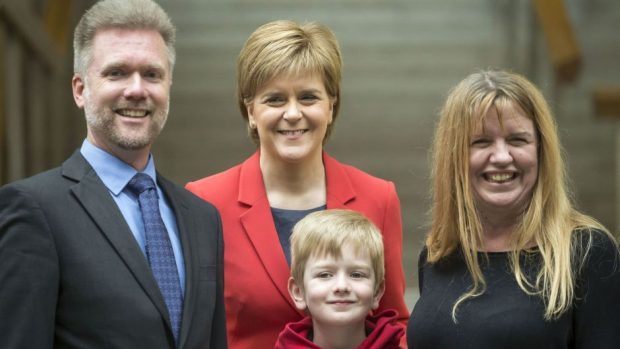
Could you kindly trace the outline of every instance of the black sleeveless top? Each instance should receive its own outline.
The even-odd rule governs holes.
[[[292,233],[292,229],[295,224],[307,215],[313,212],[326,209],[326,204],[318,207],[306,210],[295,210],[283,209],[271,207],[272,214],[280,243],[283,249],[289,267],[291,263],[290,242],[290,237]]]

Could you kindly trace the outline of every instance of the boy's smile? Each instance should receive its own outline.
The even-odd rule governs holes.
[[[303,282],[303,291],[298,288],[295,297],[298,308],[308,310],[313,319],[313,325],[315,332],[321,327],[346,326],[359,326],[363,331],[365,318],[370,311],[377,308],[382,294],[382,288],[376,289],[376,280],[369,255],[364,251],[356,252],[350,243],[345,243],[342,247],[342,254],[339,259],[332,256],[311,256],[306,263]]]

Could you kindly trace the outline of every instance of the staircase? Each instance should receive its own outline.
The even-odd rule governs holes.
[[[620,22],[620,4],[613,0],[569,1],[586,63],[582,78],[572,87],[555,88],[545,50],[528,1],[458,0],[315,0],[300,2],[285,0],[159,0],[178,27],[177,54],[169,122],[155,149],[158,167],[170,177],[182,183],[221,171],[240,162],[255,149],[245,132],[245,126],[235,101],[235,61],[241,46],[252,31],[262,24],[275,19],[323,22],[334,30],[342,47],[344,64],[341,113],[327,149],[335,157],[375,175],[395,182],[401,200],[404,228],[404,263],[409,287],[417,287],[417,259],[428,223],[429,193],[429,148],[438,111],[450,87],[475,70],[493,67],[511,69],[528,75],[550,96],[552,107],[556,112],[581,208],[598,218],[611,229],[614,219],[614,147],[615,133],[613,124],[593,118],[589,102],[589,89],[596,80],[620,82],[618,32],[616,23]]]

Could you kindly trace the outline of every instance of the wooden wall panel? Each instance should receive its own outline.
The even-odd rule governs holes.
[[[5,88],[6,82],[6,74],[7,66],[5,62],[6,43],[6,29],[4,22],[0,21],[0,52],[3,54],[0,54],[0,185],[1,185],[7,182],[8,175],[7,170],[7,146],[8,146],[6,138],[7,129],[6,122],[6,92]]]
[[[71,47],[69,39],[73,30],[71,27],[71,0],[47,0],[47,8],[44,19],[45,27],[46,31],[48,32],[53,43],[59,53],[64,56],[68,56]]]
[[[41,62],[37,61],[34,56],[28,59],[28,68],[25,73],[25,81],[27,82],[28,100],[25,106],[25,116],[27,140],[26,148],[27,162],[26,167],[27,175],[31,175],[42,171],[48,169],[49,148],[50,148],[49,126],[50,116],[53,115],[49,107],[50,92],[50,77],[48,73]]]
[[[5,46],[6,72],[5,88],[6,90],[6,108],[7,112],[6,117],[7,143],[7,181],[13,181],[22,178],[26,175],[26,163],[24,117],[24,81],[22,73],[23,69],[24,54],[24,46],[20,40],[14,35],[8,35]]]

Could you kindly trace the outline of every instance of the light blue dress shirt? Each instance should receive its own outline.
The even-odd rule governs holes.
[[[83,143],[80,152],[95,171],[109,191],[112,197],[118,206],[146,259],[145,240],[145,231],[137,196],[134,195],[125,187],[137,172],[134,168],[114,156],[95,146],[86,139]],[[149,154],[149,159],[145,168],[142,172],[150,176],[156,184],[159,201],[159,208],[171,242],[177,267],[181,288],[184,294],[185,286],[185,274],[183,254],[179,237],[178,228],[173,210],[168,203],[159,185],[157,185],[155,167],[153,157]]]

